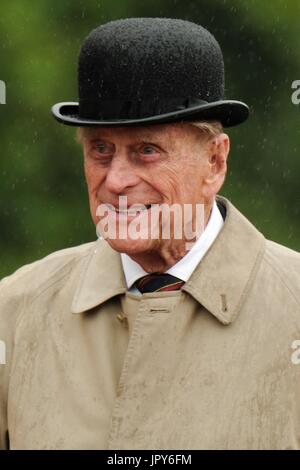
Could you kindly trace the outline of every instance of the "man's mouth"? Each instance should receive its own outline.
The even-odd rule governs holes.
[[[123,207],[117,207],[110,204],[106,204],[107,207],[114,212],[120,214],[125,215],[134,216],[141,212],[151,209],[152,206],[158,206],[158,204],[134,204],[130,206],[125,208]]]

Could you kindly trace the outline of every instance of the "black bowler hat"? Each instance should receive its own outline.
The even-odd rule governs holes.
[[[129,18],[110,22],[96,28],[87,36],[80,51],[78,69],[79,103],[69,102],[57,103],[52,108],[52,113],[57,120],[67,125],[80,126],[133,126],[164,123],[187,120],[191,121],[216,120],[221,122],[225,128],[239,124],[248,119],[249,109],[244,102],[224,99],[224,64],[221,50],[215,38],[200,25],[179,19],[157,18]]]

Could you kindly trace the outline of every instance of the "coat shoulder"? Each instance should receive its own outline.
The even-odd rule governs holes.
[[[26,308],[40,292],[56,284],[58,291],[70,276],[72,272],[76,271],[76,267],[88,257],[96,242],[92,242],[78,246],[57,251],[39,260],[21,267],[14,273],[2,279],[0,283],[0,340],[5,341],[8,349],[12,349],[13,339],[18,322]]]
[[[35,291],[44,284],[50,282],[58,276],[62,276],[73,268],[82,260],[87,257],[97,242],[90,242],[78,246],[60,250],[52,253],[41,259],[21,267],[11,275],[3,278],[0,282],[0,301],[3,296],[8,297],[10,292],[15,297],[30,293],[30,291]]]
[[[264,259],[271,269],[279,277],[281,281],[292,294],[300,305],[300,253],[287,247],[270,240],[266,240],[266,247]]]
[[[266,256],[269,262],[279,266],[282,268],[288,268],[292,267],[297,268],[298,273],[300,276],[300,253],[285,246],[270,240],[266,240]]]

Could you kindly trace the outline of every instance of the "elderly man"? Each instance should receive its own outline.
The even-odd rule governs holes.
[[[222,53],[214,37],[201,26],[186,21],[160,18],[135,18],[111,22],[92,31],[83,44],[79,59],[79,103],[58,103],[53,108],[54,117],[66,124],[80,127],[78,137],[82,145],[91,212],[99,237],[97,241],[55,253],[21,269],[0,283],[0,338],[6,344],[6,364],[0,366],[0,447],[17,449],[300,449],[300,295],[300,255],[267,239],[226,199],[217,195],[225,179],[230,140],[222,129],[243,122],[248,116],[248,108],[243,102],[224,100],[224,77]]]

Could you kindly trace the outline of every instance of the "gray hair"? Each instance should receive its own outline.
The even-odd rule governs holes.
[[[203,133],[210,137],[211,136],[216,136],[222,133],[223,132],[223,128],[222,124],[218,121],[211,121],[207,122],[203,121],[197,121],[193,122],[187,122],[191,125],[195,126]]]

